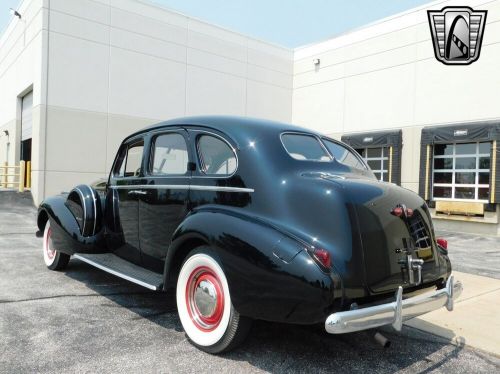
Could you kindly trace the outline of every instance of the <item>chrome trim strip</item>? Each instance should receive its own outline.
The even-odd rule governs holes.
[[[94,226],[92,235],[95,235],[96,231],[97,215],[98,214],[96,204],[97,198],[95,195],[94,190],[90,185],[89,188],[91,192],[92,192],[94,209]]]
[[[462,284],[458,281],[454,283],[454,277],[450,276],[444,288],[433,292],[423,294],[403,300],[402,295],[402,287],[399,287],[396,296],[395,301],[388,303],[369,307],[334,313],[329,316],[325,322],[325,329],[328,333],[337,334],[347,333],[369,329],[386,325],[392,325],[397,331],[401,330],[403,321],[413,318],[431,311],[445,307],[451,312],[453,309],[453,303],[460,295],[463,289]]]
[[[253,193],[255,189],[249,188],[234,187],[224,186],[215,186],[193,185],[174,185],[161,184],[157,185],[112,185],[108,187],[115,189],[175,189],[188,190],[188,189],[202,191],[229,192],[242,192]]]
[[[84,236],[85,232],[87,214],[86,210],[85,197],[82,191],[77,187],[75,187],[75,190],[78,191],[79,195],[81,196],[83,207],[83,213],[84,211],[83,218],[83,223],[82,232],[82,236]]]
[[[81,256],[77,254],[74,254],[73,257],[89,264],[95,267],[121,278],[142,286],[155,291],[159,289],[155,286],[144,282],[137,279],[129,276],[120,272],[116,271],[105,266],[97,263],[91,260]]]

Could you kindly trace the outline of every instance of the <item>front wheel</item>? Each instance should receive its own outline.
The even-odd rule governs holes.
[[[56,250],[54,247],[52,239],[52,230],[50,226],[50,220],[48,220],[45,226],[43,240],[43,253],[44,261],[47,267],[51,270],[62,270],[66,268],[70,259],[70,256],[61,252]]]
[[[183,264],[179,274],[176,291],[177,307],[182,325],[190,341],[201,350],[214,354],[228,351],[234,348],[244,340],[250,329],[251,320],[240,315],[234,308],[231,302],[231,298],[227,279],[219,263],[209,247],[201,247],[191,252]]]

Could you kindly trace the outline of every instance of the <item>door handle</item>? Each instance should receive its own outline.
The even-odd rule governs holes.
[[[128,192],[128,195],[146,195],[147,193],[146,191],[138,190],[132,190]]]

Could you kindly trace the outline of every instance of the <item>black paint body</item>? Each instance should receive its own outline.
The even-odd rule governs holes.
[[[76,219],[65,203],[65,195],[47,198],[40,206],[39,227],[50,216],[56,249],[69,254],[111,252],[136,264],[164,275],[164,288],[175,286],[177,273],[187,253],[197,246],[207,244],[216,250],[228,280],[233,304],[242,315],[265,320],[305,324],[322,323],[331,312],[348,309],[353,302],[360,304],[378,302],[392,297],[398,286],[403,285],[406,294],[436,286],[441,287],[452,271],[445,251],[436,244],[430,216],[424,201],[415,193],[391,184],[376,181],[370,170],[353,169],[335,160],[328,162],[294,160],[282,146],[280,135],[284,132],[313,133],[308,130],[290,125],[268,121],[233,117],[195,117],[164,122],[136,133],[123,140],[125,145],[140,138],[144,138],[144,154],[141,173],[136,177],[116,178],[111,171],[107,187],[102,197],[102,228],[92,237],[83,237]],[[179,178],[155,177],[148,175],[151,139],[156,134],[173,131],[181,133],[188,143],[190,162],[196,163],[196,169]],[[431,239],[431,249],[423,266],[423,283],[418,286],[408,285],[408,274],[400,262],[406,255],[398,251],[403,247],[403,239],[411,238],[409,226],[390,212],[398,203],[413,209]],[[238,170],[228,178],[204,176],[200,169],[195,143],[197,135],[207,132],[223,137],[237,152]],[[328,270],[320,266],[310,253],[314,247],[327,250],[331,255],[333,267]],[[247,188],[254,192],[212,191],[193,189],[176,189],[175,185]],[[142,195],[131,196],[116,186],[147,185]]]

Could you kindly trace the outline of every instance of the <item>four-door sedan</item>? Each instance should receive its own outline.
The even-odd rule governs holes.
[[[180,321],[190,341],[205,352],[218,353],[232,349],[246,337],[253,319],[299,324],[324,324],[326,332],[338,334],[391,324],[399,331],[404,320],[446,306],[450,311],[462,288],[459,282],[454,282],[444,240],[436,239],[427,205],[415,193],[392,184],[378,181],[357,152],[344,144],[306,129],[287,124],[246,118],[206,116],[167,121],[132,134],[120,146],[103,192],[86,185],[77,186],[68,194],[47,198],[39,207],[38,228],[44,233],[43,254],[48,269],[64,269],[72,256],[113,274],[153,290],[175,289]]]

